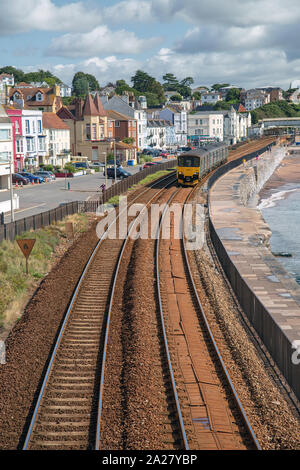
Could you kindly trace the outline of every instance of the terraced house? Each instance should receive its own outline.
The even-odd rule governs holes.
[[[131,137],[136,138],[136,121],[133,119],[111,110],[105,110],[98,94],[95,95],[94,100],[90,94],[87,94],[85,101],[79,98],[74,100],[70,106],[61,108],[56,114],[70,127],[71,147],[73,156],[86,156],[90,162],[104,162],[106,157],[112,154],[116,154],[119,159],[124,160],[135,158],[136,151],[135,146],[121,142],[125,138]]]
[[[11,88],[9,96],[12,103],[18,104],[22,108],[26,109],[37,110],[47,112],[52,112],[56,113],[62,106],[62,100],[60,96],[60,87],[56,85],[50,88],[36,87],[32,87],[31,85],[24,82],[22,82],[16,86],[18,87]]]
[[[54,113],[49,113],[45,112],[42,116],[42,121],[45,137],[46,153],[44,161],[45,164],[59,165],[63,168],[66,163],[70,160],[71,151],[70,134],[70,129],[68,125]]]
[[[3,105],[0,105],[0,189],[8,189],[10,186],[10,172],[13,172],[13,147],[12,126],[12,122],[6,113]]]

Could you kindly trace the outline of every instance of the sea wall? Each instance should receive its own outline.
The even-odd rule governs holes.
[[[285,148],[274,148],[271,152],[267,152],[261,157],[244,163],[244,173],[241,177],[239,183],[239,194],[240,202],[245,206],[249,204],[252,206],[256,205],[258,194],[264,185],[279,165],[285,156]]]
[[[267,248],[265,241],[261,235],[266,227],[260,212],[254,207],[249,204],[250,199],[260,190],[284,156],[284,149],[277,148],[272,156],[267,153],[261,157],[265,160],[259,169],[254,155],[253,167],[246,163],[239,166],[223,168],[208,181],[209,197],[209,226],[211,238],[217,254],[229,281],[245,313],[257,332],[294,393],[300,400],[300,287],[292,277],[284,269]]]

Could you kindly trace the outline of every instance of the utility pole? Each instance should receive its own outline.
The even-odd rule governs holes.
[[[10,193],[11,211],[11,222],[14,222],[14,215],[13,198],[13,191],[12,174],[12,164],[11,160],[9,165],[10,173]]]
[[[116,162],[116,153],[115,138],[113,142],[114,144],[114,183],[116,184],[117,179]]]

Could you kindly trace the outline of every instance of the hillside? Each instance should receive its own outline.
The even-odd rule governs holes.
[[[274,101],[252,111],[251,110],[252,123],[255,124],[260,120],[266,118],[292,117],[300,117],[300,105],[293,104],[283,100],[279,101]]]

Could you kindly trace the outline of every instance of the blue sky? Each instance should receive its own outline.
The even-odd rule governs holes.
[[[180,79],[191,75],[196,85],[211,85],[215,83],[227,83],[248,88],[255,86],[277,85],[286,89],[292,81],[300,79],[300,52],[298,45],[300,14],[300,2],[295,0],[209,0],[128,0],[0,0],[0,65],[13,65],[27,71],[47,68],[67,83],[71,83],[74,73],[80,70],[95,75],[102,87],[108,82],[123,78],[129,82],[137,69],[142,69],[161,81],[165,73],[170,72]]]

